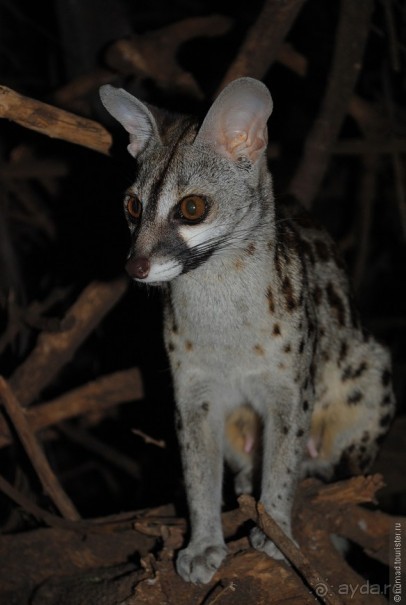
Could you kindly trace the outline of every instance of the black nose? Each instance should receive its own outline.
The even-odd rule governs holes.
[[[125,267],[130,277],[138,279],[144,279],[148,276],[150,269],[150,261],[146,258],[140,257],[138,258],[130,258],[127,262]]]

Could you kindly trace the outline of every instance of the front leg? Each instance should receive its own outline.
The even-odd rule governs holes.
[[[191,538],[187,547],[179,553],[177,560],[177,571],[184,580],[196,583],[208,583],[226,555],[227,551],[222,534],[221,519],[221,498],[223,467],[224,427],[224,413],[218,400],[206,382],[196,378],[190,378],[185,386],[177,386],[177,429],[181,452],[186,490],[190,516],[191,530]]]
[[[310,409],[309,400],[310,394],[305,395],[291,383],[287,385],[275,387],[257,380],[255,387],[256,400],[262,409],[263,423],[263,459],[261,493],[260,499],[268,512],[286,534],[292,539],[291,522],[291,512],[305,447],[305,441],[310,425]],[[264,552],[276,559],[282,559],[283,555],[272,541],[268,539],[260,528],[254,528],[251,533],[251,543],[256,549]],[[261,396],[267,394],[267,402]]]

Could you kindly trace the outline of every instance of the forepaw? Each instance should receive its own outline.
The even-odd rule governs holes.
[[[184,580],[195,584],[200,583],[204,584],[209,582],[227,554],[227,547],[223,544],[217,544],[204,546],[191,544],[185,549],[179,552],[176,563],[177,572]]]
[[[284,560],[285,558],[282,553],[274,543],[274,542],[267,537],[262,530],[256,527],[251,530],[250,537],[250,541],[252,546],[257,550],[265,553],[269,556],[276,560]],[[289,535],[290,539],[299,547],[294,539]]]

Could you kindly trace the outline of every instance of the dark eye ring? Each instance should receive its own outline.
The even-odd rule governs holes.
[[[180,201],[177,208],[177,212],[178,218],[180,218],[186,222],[191,223],[198,223],[204,220],[207,214],[208,208],[207,202],[203,197],[196,195],[191,195],[186,197]]]
[[[126,209],[129,216],[130,220],[134,221],[138,221],[140,219],[142,212],[142,205],[139,199],[136,195],[131,193],[126,195],[125,201]]]

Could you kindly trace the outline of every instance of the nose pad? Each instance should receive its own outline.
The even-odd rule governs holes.
[[[148,276],[150,269],[150,261],[146,258],[140,257],[138,258],[130,258],[127,262],[125,268],[130,277],[138,279],[144,279]]]

